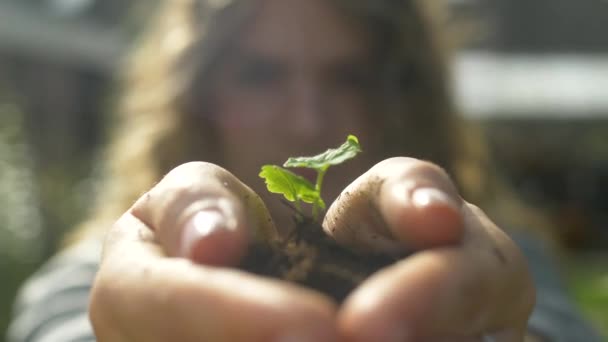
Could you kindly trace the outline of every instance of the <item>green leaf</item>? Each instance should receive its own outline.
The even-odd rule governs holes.
[[[281,194],[289,201],[294,202],[299,200],[307,203],[314,204],[324,209],[326,206],[320,195],[319,191],[315,190],[315,186],[306,179],[290,171],[275,165],[264,165],[259,175],[259,176],[265,180],[268,190],[273,193]]]
[[[318,171],[325,170],[332,165],[337,165],[355,157],[359,153],[362,151],[357,138],[353,135],[348,135],[346,142],[336,149],[329,149],[325,152],[315,156],[309,157],[300,157],[290,158],[284,163],[283,167],[298,167],[311,168]]]

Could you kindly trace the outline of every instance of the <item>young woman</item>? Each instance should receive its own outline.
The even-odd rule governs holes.
[[[13,335],[30,336],[30,340],[53,333],[63,341],[93,338],[84,314],[89,310],[95,337],[100,341],[518,341],[553,336],[551,329],[528,331],[528,319],[535,303],[535,289],[522,253],[502,229],[522,226],[530,216],[495,179],[485,161],[479,137],[455,116],[447,84],[441,10],[437,2],[372,0],[287,0],[216,1],[167,0],[134,55],[125,76],[125,94],[108,155],[108,174],[94,213],[80,242],[50,263],[22,293],[23,315],[30,315],[41,303],[55,301],[58,311],[40,310],[36,325],[20,317],[13,326]],[[259,229],[283,230],[292,213],[266,192],[257,171],[265,163],[282,163],[288,156],[313,154],[339,143],[350,133],[359,136],[365,152],[326,179],[328,199],[338,198],[328,210],[324,227],[337,241],[352,248],[392,253],[415,249],[416,253],[374,275],[353,292],[341,306],[316,291],[234,269]],[[106,235],[101,261],[96,254],[102,235]],[[352,196],[337,196],[346,187]],[[32,289],[40,289],[36,302]]]

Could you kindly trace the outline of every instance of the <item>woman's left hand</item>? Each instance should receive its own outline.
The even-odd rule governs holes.
[[[348,186],[330,208],[323,224],[327,233],[343,244],[355,249],[403,255],[409,251],[413,254],[378,272],[368,279],[347,298],[338,314],[338,326],[343,340],[351,342],[382,341],[388,342],[421,341],[523,341],[529,316],[535,302],[535,290],[524,258],[515,244],[478,208],[462,199],[447,174],[434,164],[410,158],[392,158],[379,163]]]

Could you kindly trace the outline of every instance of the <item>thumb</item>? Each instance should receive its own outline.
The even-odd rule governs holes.
[[[137,201],[131,210],[132,214],[154,230],[155,238],[169,257],[183,257],[202,264],[229,266],[237,264],[246,251],[248,241],[256,234],[269,234],[273,229],[270,217],[261,199],[250,189],[229,172],[214,164],[199,162],[192,162],[179,166],[170,172],[151,190]]]
[[[388,159],[377,164],[347,187],[329,209],[324,222],[324,227],[327,233],[335,238],[338,242],[361,251],[399,255],[409,251],[455,244],[461,240],[464,233],[464,226],[461,208],[464,202],[458,194],[448,175],[439,167],[431,163],[411,158],[400,157]]]

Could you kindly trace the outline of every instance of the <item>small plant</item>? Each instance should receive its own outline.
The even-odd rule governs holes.
[[[341,245],[325,232],[320,222],[320,215],[326,206],[321,195],[324,178],[331,165],[337,165],[355,157],[361,150],[358,140],[355,136],[349,135],[345,143],[335,149],[330,149],[323,153],[312,157],[289,158],[282,167],[274,165],[264,165],[259,175],[265,180],[268,190],[273,193],[282,194],[287,201],[293,202],[296,210],[294,229],[282,227],[283,234],[269,235],[264,239],[255,239],[248,248],[248,254],[239,266],[243,270],[264,276],[276,278],[295,283],[325,293],[339,302],[343,301],[352,290],[371,274],[395,261],[393,256],[370,253],[359,253]],[[314,169],[317,174],[315,184],[304,178],[286,169],[295,167]],[[302,202],[312,204],[312,216],[304,216],[301,210]]]
[[[312,217],[314,221],[318,220],[319,213],[326,208],[325,202],[322,198],[321,193],[324,178],[330,166],[337,165],[355,157],[358,153],[362,152],[357,138],[353,135],[349,135],[345,143],[335,149],[330,149],[320,154],[310,157],[293,157],[288,159],[283,165],[283,167],[272,165],[264,165],[259,175],[265,180],[268,190],[273,193],[282,194],[286,200],[293,202],[299,214],[301,214],[301,202],[312,204]],[[317,173],[316,181],[314,185],[306,179],[282,167],[294,168],[305,168],[314,169]],[[301,216],[297,218],[301,221]]]

